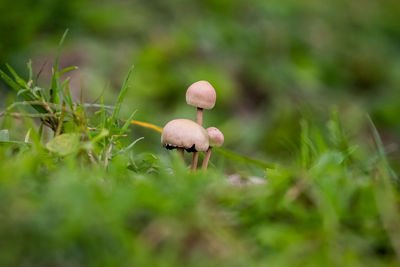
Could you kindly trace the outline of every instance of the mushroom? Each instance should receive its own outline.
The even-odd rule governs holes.
[[[212,149],[212,147],[221,147],[224,142],[224,136],[220,130],[215,127],[210,127],[206,129],[209,139],[209,143],[210,145],[205,155],[202,166],[202,169],[207,169],[208,163],[211,155]]]
[[[215,106],[216,98],[216,93],[214,88],[209,82],[205,81],[199,81],[194,83],[187,89],[186,96],[186,100],[187,104],[197,107],[197,123],[202,127],[203,117],[203,109],[211,109]],[[196,151],[193,156],[192,164],[191,169],[194,170],[197,168],[198,157],[198,153]]]
[[[161,137],[161,141],[162,145],[168,149],[178,149],[183,159],[184,152],[184,148],[189,152],[206,151],[209,146],[209,142],[208,135],[205,129],[196,123],[190,120],[184,119],[176,119],[167,123],[163,129]]]

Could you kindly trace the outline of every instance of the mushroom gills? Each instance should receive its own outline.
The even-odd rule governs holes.
[[[197,152],[197,150],[195,148],[195,144],[194,144],[189,148],[184,149],[188,152]],[[167,144],[165,147],[166,149],[171,150],[179,148],[179,147],[171,145],[172,144]]]

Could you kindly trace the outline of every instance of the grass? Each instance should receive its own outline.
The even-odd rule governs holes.
[[[15,90],[20,100],[14,102],[2,113],[4,117],[0,137],[0,266],[322,266],[398,266],[400,257],[399,202],[398,178],[389,166],[379,134],[371,122],[371,140],[375,142],[375,147],[357,143],[348,138],[339,118],[339,113],[334,110],[326,128],[320,128],[304,119],[301,123],[300,146],[289,162],[265,163],[261,160],[245,157],[224,149],[216,150],[219,158],[227,164],[250,165],[265,170],[266,183],[254,185],[245,181],[253,173],[246,171],[241,172],[244,186],[239,187],[232,184],[225,173],[223,163],[206,171],[191,173],[175,153],[158,155],[145,151],[135,151],[135,144],[140,140],[129,140],[130,123],[133,119],[134,113],[126,121],[118,117],[132,72],[130,68],[122,87],[116,105],[110,108],[101,102],[93,114],[86,111],[87,104],[81,99],[79,103],[73,101],[68,89],[68,79],[61,82],[60,75],[75,68],[69,68],[59,71],[56,60],[51,87],[46,89],[34,83],[31,74],[26,82],[9,67],[10,75],[0,72],[2,78]],[[9,132],[24,131],[24,141],[11,139]],[[140,122],[134,124],[156,130],[156,126]],[[53,135],[46,140],[45,126]],[[28,63],[29,73],[33,70]]]

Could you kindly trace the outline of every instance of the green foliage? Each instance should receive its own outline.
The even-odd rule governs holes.
[[[371,121],[373,138],[378,148],[362,147],[363,151],[349,139],[339,119],[339,112],[334,109],[325,128],[320,128],[308,120],[301,120],[300,147],[291,163],[267,164],[260,160],[238,155],[226,149],[215,149],[218,158],[230,161],[210,170],[190,173],[176,152],[169,156],[138,152],[134,147],[141,138],[127,144],[118,140],[128,131],[128,123],[120,124],[118,116],[132,71],[128,72],[115,108],[103,104],[93,105],[99,110],[90,114],[84,109],[89,104],[72,102],[68,111],[64,111],[68,91],[61,84],[59,73],[55,67],[54,83],[48,90],[23,80],[9,67],[12,77],[4,76],[8,80],[18,85],[17,90],[25,101],[12,103],[5,114],[22,103],[34,107],[38,102],[46,103],[46,110],[37,109],[32,113],[23,112],[27,133],[24,142],[12,141],[7,129],[0,132],[0,266],[217,266],[320,266],[328,263],[333,266],[397,266],[400,258],[399,203],[400,198],[398,178],[390,167],[378,132]],[[252,183],[251,172],[242,171],[239,185],[222,171],[231,164],[243,166],[252,165],[265,170],[266,178],[263,183]],[[43,143],[42,131],[44,116],[39,116],[41,124],[38,130],[31,120],[34,114],[54,114],[57,122],[69,127],[56,127],[55,136]],[[34,97],[34,101],[26,102],[26,96]],[[51,89],[58,97],[49,98]],[[109,115],[105,107],[113,109]]]
[[[100,120],[97,119],[95,115],[89,118],[86,110],[86,106],[94,106],[88,103],[78,103],[73,101],[69,89],[69,77],[61,82],[61,76],[69,71],[77,69],[77,67],[67,67],[60,71],[58,70],[59,62],[59,54],[54,63],[51,86],[48,88],[41,87],[31,79],[33,71],[30,62],[28,65],[29,76],[30,80],[25,81],[7,64],[11,76],[0,70],[1,76],[6,83],[16,91],[18,96],[24,101],[20,102],[14,102],[1,113],[2,116],[7,115],[21,117],[36,117],[40,118],[40,126],[37,134],[39,143],[42,138],[42,127],[46,126],[52,130],[55,137],[46,143],[46,149],[60,156],[81,153],[85,153],[91,161],[97,162],[101,162],[107,167],[109,161],[113,156],[126,151],[133,147],[141,138],[136,140],[126,147],[123,147],[120,141],[121,137],[126,136],[129,124],[129,120],[121,127],[118,119],[119,111],[128,88],[128,83],[133,69],[130,69],[123,84],[115,107],[110,107],[113,111],[111,116],[106,115],[104,104],[94,105],[100,108]],[[8,140],[8,131],[4,129],[3,134],[3,142]],[[12,112],[14,108],[24,107],[24,112]],[[59,46],[60,49],[68,31],[66,31],[62,37]],[[36,112],[32,113],[28,111],[31,106]],[[134,112],[130,118],[133,118]]]
[[[320,126],[328,119],[329,107],[338,106],[344,125],[362,138],[362,131],[368,126],[364,114],[369,113],[382,133],[385,146],[399,145],[400,129],[397,115],[400,111],[399,70],[400,54],[397,48],[400,41],[399,22],[399,5],[397,0],[371,0],[360,8],[360,0],[324,2],[244,0],[232,1],[175,0],[131,1],[120,0],[90,1],[82,0],[60,1],[36,0],[33,8],[30,0],[3,0],[0,9],[0,26],[3,30],[0,50],[20,75],[27,56],[32,57],[34,66],[39,66],[57,53],[55,48],[63,29],[70,28],[70,35],[64,48],[65,54],[59,63],[61,67],[79,64],[80,68],[70,85],[73,97],[83,88],[87,103],[95,100],[102,94],[105,105],[113,105],[118,96],[120,84],[129,65],[135,64],[134,78],[127,85],[135,88],[126,92],[126,104],[119,112],[124,119],[128,118],[134,109],[138,111],[134,118],[141,121],[149,121],[162,126],[172,117],[194,118],[195,111],[185,104],[182,92],[194,81],[206,79],[216,87],[218,97],[215,109],[205,112],[204,122],[206,126],[219,126],[226,135],[226,148],[267,160],[276,158],[291,160],[292,150],[299,147],[300,118],[305,118]],[[143,149],[160,152],[155,134],[137,145]],[[399,171],[400,155],[396,150],[387,157],[395,170]],[[0,99],[6,99],[6,87],[0,85]],[[41,79],[51,84],[52,78],[42,74]],[[135,140],[146,132],[138,130]],[[8,43],[21,37],[17,45]],[[82,85],[79,77],[85,77]],[[242,131],[235,130],[245,125]]]
[[[46,148],[51,152],[57,153],[59,155],[64,156],[68,155],[72,153],[76,153],[79,149],[79,136],[75,134],[62,134],[57,136],[51,140],[46,144]]]
[[[0,6],[0,61],[12,63],[1,67],[0,105],[4,105],[0,131],[0,266],[353,266],[396,266],[400,264],[399,168],[400,157],[398,153],[400,98],[399,62],[399,5],[397,0],[379,1],[271,1],[257,0],[217,1],[213,0],[171,1],[2,0]],[[218,127],[225,133],[226,143],[223,149],[214,149],[209,170],[191,173],[175,153],[162,150],[157,133],[128,124],[132,118],[161,125],[175,117],[195,118],[195,110],[184,103],[184,91],[193,81],[207,79],[216,87],[218,97],[216,109],[205,112],[204,125]],[[54,55],[56,59],[50,75],[36,66]],[[60,32],[67,28],[71,29],[67,44],[63,45],[64,57],[59,57],[65,33],[56,51]],[[64,76],[78,73],[86,82],[80,86]],[[25,76],[21,70],[27,54],[32,55]],[[136,69],[124,74],[133,61]],[[239,182],[227,174],[239,175]]]
[[[20,150],[17,145],[0,146],[0,217],[0,262],[2,266],[45,266],[49,265],[94,266],[217,266],[320,266],[328,263],[333,266],[397,266],[399,253],[398,206],[400,194],[389,177],[388,166],[378,152],[359,155],[335,145],[337,121],[333,117],[327,136],[314,138],[312,132],[303,133],[309,153],[305,167],[300,164],[267,169],[267,183],[240,187],[231,184],[224,174],[216,170],[189,173],[175,153],[170,157],[142,154],[127,149],[111,159],[107,171],[102,164],[94,162],[85,164],[79,156],[60,157],[39,148]],[[59,143],[64,134],[52,140]],[[307,153],[300,151],[299,156]]]

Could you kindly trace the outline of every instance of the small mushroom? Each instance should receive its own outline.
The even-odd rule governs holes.
[[[202,166],[202,169],[207,169],[209,160],[211,155],[212,149],[212,147],[221,147],[224,142],[224,136],[220,130],[215,127],[210,127],[206,129],[206,130],[209,137],[209,142],[210,146],[207,151],[204,158]]]
[[[162,145],[168,149],[178,149],[183,159],[184,152],[184,148],[189,152],[207,151],[209,145],[209,141],[207,133],[205,129],[196,123],[190,120],[184,119],[176,119],[167,123],[163,129],[161,137],[161,141]]]
[[[216,93],[214,88],[209,82],[205,81],[199,81],[194,83],[187,89],[186,96],[186,100],[187,104],[197,107],[197,123],[202,127],[203,119],[203,109],[211,109],[215,106],[216,98]],[[196,151],[193,156],[192,164],[191,169],[193,170],[197,168],[198,157],[198,153]]]
[[[187,104],[197,107],[197,123],[202,126],[203,116],[203,109],[211,109],[215,106],[216,98],[216,93],[214,88],[209,82],[205,81],[199,81],[194,83],[187,89],[186,96],[186,100]]]

